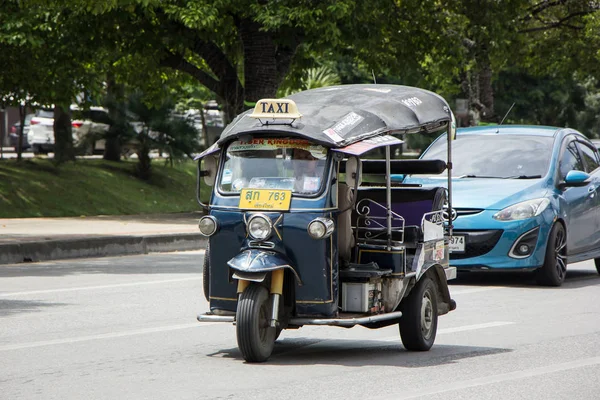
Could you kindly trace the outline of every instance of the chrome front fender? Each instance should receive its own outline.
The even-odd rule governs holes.
[[[233,278],[240,279],[258,281],[264,280],[266,273],[284,268],[290,270],[294,275],[299,285],[302,286],[302,280],[298,273],[292,266],[290,261],[282,254],[272,251],[260,249],[248,249],[243,251],[227,262],[228,265],[234,272]],[[248,278],[252,276],[256,277],[253,280]]]

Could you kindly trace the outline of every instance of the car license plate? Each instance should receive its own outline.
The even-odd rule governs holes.
[[[465,243],[466,241],[465,236],[452,236],[449,246],[449,252],[452,253],[460,253],[465,251]]]
[[[249,210],[281,211],[289,211],[292,194],[291,190],[254,189],[242,189],[240,195],[239,208]]]

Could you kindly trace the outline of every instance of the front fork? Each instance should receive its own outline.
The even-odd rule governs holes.
[[[270,326],[276,328],[278,324],[278,320],[280,299],[283,293],[284,269],[280,269],[272,271],[271,276],[271,281],[270,290],[272,305],[271,309],[272,311],[270,321]],[[251,281],[239,279],[237,288],[238,298],[249,285]]]

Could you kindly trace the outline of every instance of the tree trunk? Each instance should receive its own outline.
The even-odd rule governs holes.
[[[55,163],[60,164],[69,161],[75,160],[71,120],[71,114],[70,107],[55,106],[54,111],[54,135],[55,139],[54,150],[54,159]]]
[[[244,51],[244,58],[245,96],[244,100],[248,103],[253,103],[264,98],[275,98],[280,84],[285,77],[288,71],[300,42],[298,38],[293,38],[290,44],[286,46],[276,42],[278,36],[277,32],[265,32],[260,24],[248,19],[240,20],[238,28]]]
[[[210,147],[211,143],[209,143],[210,138],[209,138],[205,115],[204,110],[204,104],[201,102],[199,102],[199,106],[201,122],[202,130],[202,136],[204,141],[205,147],[206,148]]]
[[[140,134],[140,143],[138,148],[136,152],[138,156],[138,162],[136,166],[136,174],[140,179],[145,180],[149,180],[151,176],[151,160],[149,155],[150,147],[146,138],[142,138]]]
[[[298,30],[296,37],[287,38],[286,45],[276,42],[279,37],[278,32],[263,31],[261,25],[249,19],[236,19],[236,25],[243,49],[244,65],[244,85],[239,80],[237,66],[231,63],[230,59],[216,43],[204,41],[199,34],[188,49],[204,60],[214,76],[203,71],[191,63],[187,62],[183,55],[169,52],[161,61],[161,65],[181,71],[193,77],[216,94],[219,101],[223,108],[225,123],[229,123],[234,117],[248,108],[250,104],[262,98],[270,98],[275,97],[279,86],[288,71],[297,50],[302,41],[302,31]],[[190,28],[180,26],[181,31],[193,39],[196,33]]]
[[[481,57],[480,66],[478,74],[479,97],[479,101],[482,106],[481,115],[481,120],[488,122],[492,122],[496,121],[496,117],[494,107],[494,94],[492,86],[492,70],[487,55]]]
[[[263,98],[271,98],[275,97],[278,87],[278,76],[276,56],[276,47],[271,32],[260,31],[261,25],[251,20],[245,19],[240,22],[239,31],[243,45],[244,57],[245,100],[253,102]]]
[[[20,126],[18,131],[17,152],[17,161],[21,161],[22,159],[23,141],[23,133],[25,121],[25,119],[27,107],[26,105],[20,105],[19,108],[19,116]]]
[[[109,129],[105,134],[105,147],[103,155],[103,159],[110,161],[120,161],[122,152],[123,128],[123,123],[126,119],[123,107],[124,97],[124,87],[116,82],[112,73],[107,73],[107,106],[109,117],[111,123]]]

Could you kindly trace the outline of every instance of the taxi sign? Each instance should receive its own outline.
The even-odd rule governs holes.
[[[246,210],[284,211],[289,211],[292,193],[292,190],[264,189],[242,189],[240,195],[239,208]]]
[[[292,100],[288,99],[262,99],[257,102],[252,114],[248,117],[255,118],[287,119],[296,119],[302,117],[298,110],[296,103]]]

